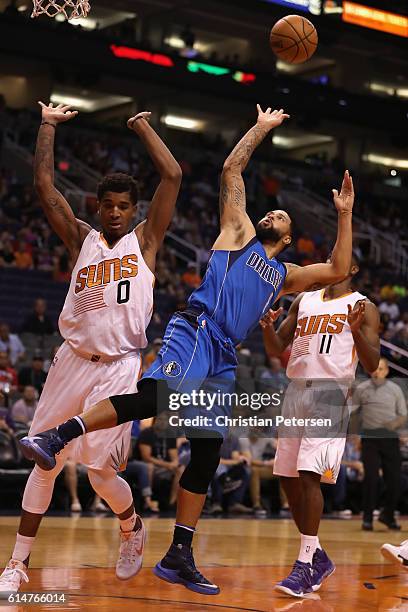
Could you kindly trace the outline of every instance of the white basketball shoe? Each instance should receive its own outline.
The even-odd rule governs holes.
[[[120,543],[119,558],[116,565],[116,577],[122,580],[127,580],[136,575],[141,570],[143,561],[143,555],[146,538],[146,529],[142,519],[138,517],[141,524],[140,528],[136,531],[126,532],[121,532],[120,535],[121,540]]]
[[[396,546],[389,544],[384,544],[381,548],[381,554],[388,560],[395,564],[399,564],[405,567],[404,569],[408,570],[408,540],[406,540],[400,544],[402,545]]]
[[[2,574],[0,576],[0,599],[7,598],[10,594],[18,592],[22,583],[25,582],[29,582],[27,574],[27,568],[24,563],[18,560],[11,559],[8,563]]]

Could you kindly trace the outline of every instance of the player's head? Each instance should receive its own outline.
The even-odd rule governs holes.
[[[280,252],[291,245],[293,239],[294,227],[293,221],[287,212],[282,210],[274,210],[266,213],[266,215],[256,224],[256,235],[260,242],[278,245],[280,245]]]
[[[356,252],[353,251],[352,254],[351,258],[351,262],[347,279],[350,280],[355,276],[357,275],[360,270],[360,260]],[[332,255],[331,252],[328,256],[327,261],[326,263],[330,263]],[[343,280],[340,282],[342,283],[345,281]]]
[[[138,200],[138,183],[134,178],[126,174],[120,173],[116,173],[105,176],[98,186],[97,193],[97,197],[102,228],[105,238],[109,241],[113,241],[119,239],[129,231],[135,212]]]

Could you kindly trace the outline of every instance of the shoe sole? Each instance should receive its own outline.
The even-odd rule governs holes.
[[[313,593],[313,589],[310,591],[300,593],[302,594],[296,593],[290,589],[281,585],[275,585],[274,589],[282,592],[293,597],[300,598],[304,598]]]
[[[50,457],[35,443],[28,441],[21,440],[18,442],[22,455],[28,460],[34,461],[39,467],[45,471],[51,471],[55,467],[56,463],[55,458],[53,464],[50,460]]]
[[[164,568],[163,569],[159,562],[153,569],[153,573],[159,578],[169,583],[175,584],[179,584],[190,590],[201,594],[208,595],[216,595],[220,593],[220,588],[213,589],[209,590],[189,582],[179,577],[176,570],[169,570]]]
[[[395,565],[402,566],[407,572],[408,570],[408,559],[407,561],[407,565],[404,564],[403,559],[398,558],[395,554],[383,545],[380,550],[381,553],[384,558],[389,561]]]
[[[334,565],[332,569],[327,575],[323,576],[322,580],[319,584],[312,587],[313,588],[313,592],[315,592],[319,590],[323,584],[324,581],[328,579],[331,575],[333,575],[336,570],[336,568]]]
[[[137,570],[129,575],[123,576],[118,575],[117,571],[115,572],[116,576],[119,580],[124,581],[128,580],[132,578],[138,574],[142,568],[143,564],[143,559],[145,546],[147,538],[147,530],[142,520],[142,529],[144,530],[143,539],[143,544],[141,554],[141,563]]]

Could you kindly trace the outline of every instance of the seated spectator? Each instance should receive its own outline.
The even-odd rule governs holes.
[[[26,242],[21,240],[18,244],[17,249],[14,251],[16,267],[20,269],[29,269],[33,268],[33,260],[32,255],[30,251]]]
[[[16,263],[16,259],[13,251],[12,246],[10,241],[5,241],[0,247],[0,267],[15,267]]]
[[[30,427],[38,402],[38,393],[34,386],[28,385],[23,389],[23,397],[15,402],[11,409],[11,416],[14,422],[23,423]]]
[[[11,334],[9,327],[6,323],[0,323],[0,351],[6,352],[9,358],[11,366],[14,366],[20,361],[24,359],[25,349],[22,343],[17,334]]]
[[[150,350],[144,355],[143,360],[143,371],[146,371],[152,364],[155,360],[159,351],[163,344],[163,340],[160,338],[155,338],[152,343]]]
[[[400,315],[400,311],[397,302],[397,295],[393,292],[384,300],[386,301],[381,302],[379,306],[379,310],[380,314],[387,314],[391,321],[396,321]]]
[[[201,283],[201,279],[200,275],[196,272],[196,265],[193,263],[189,263],[188,266],[187,271],[182,275],[181,279],[184,284],[193,289],[197,288]]]
[[[0,350],[0,388],[4,393],[8,393],[16,391],[18,386],[18,379],[16,370],[10,366],[9,358],[6,352]]]
[[[34,308],[32,313],[25,320],[22,327],[22,332],[31,333],[37,335],[43,335],[52,334],[54,331],[54,327],[50,319],[46,313],[47,305],[46,300],[39,298],[34,301]]]
[[[269,367],[261,373],[260,378],[260,382],[271,391],[283,392],[287,387],[289,383],[289,380],[286,375],[285,370],[282,366],[279,358],[275,357],[271,357],[268,359],[269,363]]]
[[[34,355],[31,366],[20,369],[18,380],[19,380],[20,387],[30,385],[35,387],[40,395],[44,386],[47,375],[43,368],[44,362],[42,355]]]
[[[131,486],[134,482],[140,491],[143,498],[143,510],[155,513],[159,512],[158,502],[152,499],[152,487],[153,483],[154,467],[153,463],[147,463],[138,459],[138,454],[134,452],[133,445],[130,446],[129,457],[125,471],[121,475]]]
[[[178,488],[178,484],[184,468],[179,465],[176,438],[170,438],[166,437],[167,420],[167,415],[158,415],[155,420],[153,426],[142,430],[138,440],[138,448],[142,461],[153,464],[153,488],[160,487],[165,480],[171,484],[170,493],[168,503],[170,507],[174,506],[176,503]]]
[[[313,240],[308,233],[304,233],[304,235],[299,238],[297,242],[297,250],[301,257],[308,256],[309,259],[312,258],[315,251],[315,244]]]
[[[224,441],[221,447],[220,453],[221,459],[215,475],[211,484],[211,506],[209,512],[213,514],[218,512],[222,512],[222,503],[224,499],[229,513],[246,514],[251,513],[251,509],[242,503],[246,492],[248,488],[249,476],[247,468],[248,460],[240,453],[239,439],[233,436],[228,436]]]
[[[266,516],[267,512],[261,503],[261,482],[264,480],[270,480],[277,477],[273,474],[274,457],[276,452],[277,440],[276,438],[263,437],[262,433],[253,428],[248,438],[241,438],[239,443],[242,454],[246,457],[249,462],[251,467],[250,486],[251,499],[255,516],[260,517]],[[289,510],[288,502],[282,487],[280,490],[281,510]]]

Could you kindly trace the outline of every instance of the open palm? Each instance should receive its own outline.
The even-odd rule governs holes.
[[[272,129],[282,124],[282,122],[290,117],[288,114],[285,114],[283,109],[277,110],[272,110],[269,106],[265,112],[262,109],[257,103],[258,117],[257,123],[263,125],[270,127]]]
[[[55,125],[65,122],[69,120],[78,115],[78,111],[71,111],[71,105],[67,105],[59,104],[58,106],[54,107],[52,102],[48,106],[40,101],[39,103],[42,109],[42,120]]]

